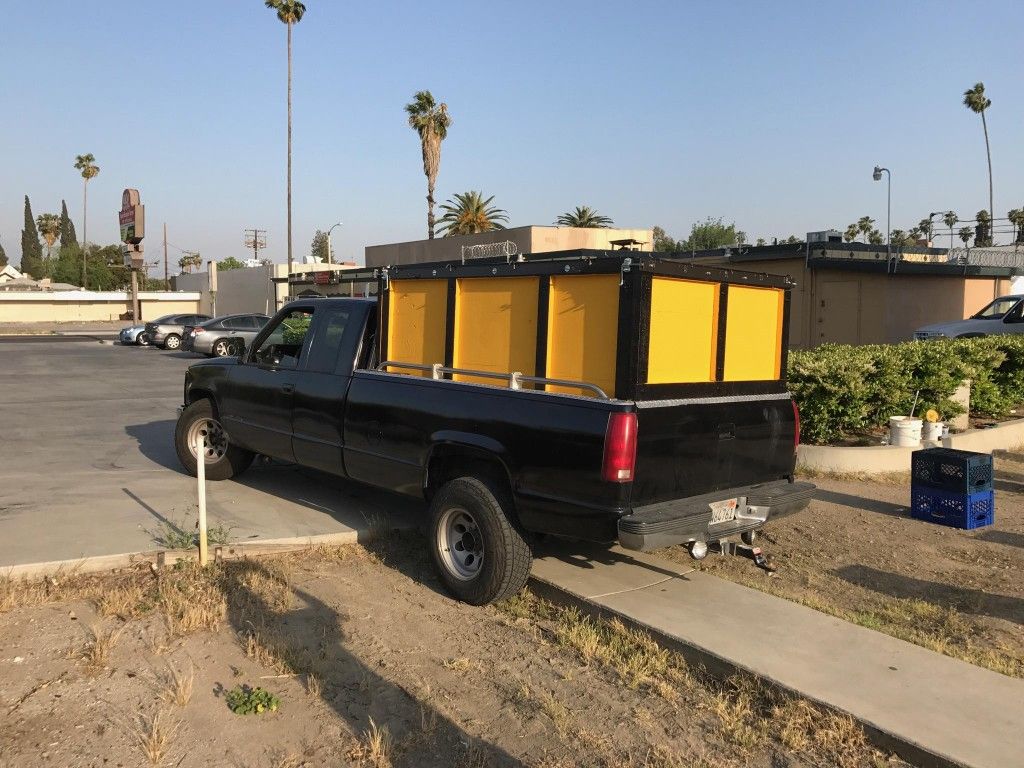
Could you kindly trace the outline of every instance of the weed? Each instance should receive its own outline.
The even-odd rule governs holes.
[[[238,715],[251,714],[261,714],[265,712],[276,712],[280,706],[280,698],[260,687],[252,688],[247,685],[240,685],[229,691],[225,695],[226,702],[231,711]]]
[[[149,717],[140,714],[132,726],[132,732],[144,755],[152,765],[159,765],[169,749],[177,730],[179,724],[171,718],[170,713],[166,710],[158,708]]]
[[[225,526],[222,522],[212,526],[208,526],[207,531],[207,542],[209,545],[222,546],[229,544],[231,539],[231,533],[235,528],[232,526]]]
[[[551,720],[560,736],[565,736],[572,721],[572,716],[568,708],[551,693],[547,691],[544,691],[539,694],[539,706],[542,712]]]
[[[442,661],[442,665],[447,669],[459,672],[465,672],[472,670],[482,673],[484,672],[484,666],[478,661],[474,661],[464,657],[448,659]]]
[[[85,661],[89,668],[94,671],[98,670],[106,666],[112,651],[124,630],[124,626],[115,630],[104,630],[94,626],[90,628],[92,638],[80,652],[80,658]]]
[[[187,674],[183,671],[176,668],[169,660],[166,669],[162,675],[162,683],[164,688],[160,696],[163,700],[182,708],[186,706],[190,700],[193,691],[194,677],[194,670],[191,665]]]
[[[194,548],[197,544],[197,536],[187,522],[184,519],[177,524],[168,520],[161,520],[156,529],[146,531],[161,548],[172,550],[184,550]]]
[[[306,691],[308,695],[314,698],[320,698],[322,691],[321,683],[319,677],[313,673],[308,673],[306,677]]]
[[[361,766],[368,766],[372,768],[391,768],[392,764],[390,754],[393,742],[390,732],[386,725],[379,728],[371,716],[369,723],[369,727],[362,735],[361,742],[349,752],[349,757]]]
[[[102,616],[115,616],[125,621],[142,616],[151,611],[155,606],[155,597],[144,583],[133,581],[114,586],[102,592],[97,601],[97,609]]]

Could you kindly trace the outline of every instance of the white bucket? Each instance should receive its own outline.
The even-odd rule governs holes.
[[[890,444],[897,446],[915,447],[920,445],[922,436],[922,422],[920,418],[905,416],[895,416],[890,418]]]
[[[941,440],[943,434],[944,426],[943,422],[924,422],[923,425],[922,440],[928,442],[937,442]]]

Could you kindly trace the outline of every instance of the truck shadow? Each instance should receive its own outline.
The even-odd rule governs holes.
[[[282,582],[282,574],[249,559],[225,563],[222,587],[228,603],[228,618],[243,648],[254,645],[270,650],[274,657],[285,660],[293,673],[346,723],[356,738],[369,733],[373,727],[386,727],[399,747],[393,757],[395,766],[444,766],[460,764],[471,756],[473,765],[520,766],[521,762],[500,748],[470,736],[429,701],[429,690],[420,699],[398,684],[383,677],[346,647],[346,616],[310,592]],[[281,586],[289,593],[286,600],[279,599]],[[398,628],[380,626],[383,635]],[[232,685],[226,680],[217,690]],[[310,680],[313,675],[320,688]]]
[[[849,583],[897,598],[921,600],[943,607],[951,606],[964,613],[986,616],[1024,625],[1024,599],[918,579],[861,565],[850,565],[833,570],[833,574]]]
[[[974,536],[975,539],[987,542],[1022,548],[1024,548],[1024,534],[995,530],[986,530]]]
[[[907,517],[909,513],[909,506],[901,505],[849,494],[827,490],[819,487],[814,492],[813,499],[871,512],[897,517]]]

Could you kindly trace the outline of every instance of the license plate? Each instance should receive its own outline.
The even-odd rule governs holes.
[[[737,498],[710,503],[709,506],[711,510],[711,518],[710,525],[732,521],[735,519],[738,502]]]

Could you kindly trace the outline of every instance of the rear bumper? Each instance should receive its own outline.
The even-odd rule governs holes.
[[[726,489],[703,495],[640,507],[618,521],[619,542],[625,548],[635,550],[648,550],[695,541],[712,541],[759,528],[768,521],[800,510],[807,506],[816,487],[810,483],[781,480],[757,485]],[[711,525],[711,503],[732,498],[740,499],[735,520]]]

